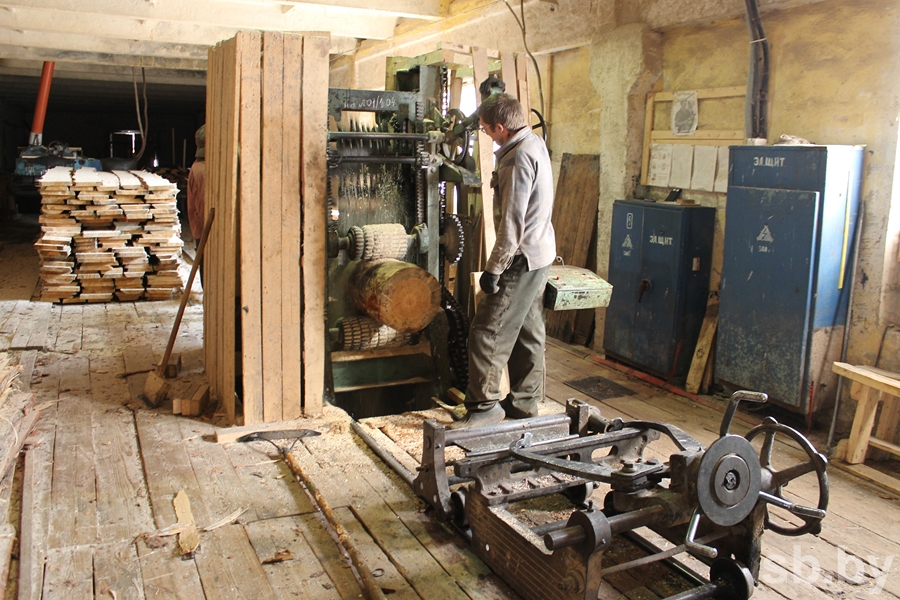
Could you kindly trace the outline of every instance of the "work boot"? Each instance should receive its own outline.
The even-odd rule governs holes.
[[[495,403],[490,409],[483,411],[477,411],[469,410],[464,418],[449,425],[448,429],[459,429],[471,427],[486,426],[492,425],[502,422],[506,415],[499,403]]]
[[[520,401],[519,406],[515,405],[511,395],[500,401],[500,405],[503,409],[507,417],[513,419],[519,419],[530,418],[538,416],[537,399],[532,399],[524,401]]]

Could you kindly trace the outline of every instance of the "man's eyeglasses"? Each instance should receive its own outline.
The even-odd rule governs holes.
[[[486,128],[484,127],[486,126],[480,126],[479,128],[481,132],[486,133],[488,133]]]

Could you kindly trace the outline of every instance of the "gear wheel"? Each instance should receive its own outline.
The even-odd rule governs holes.
[[[348,232],[349,242],[349,248],[350,258],[353,260],[358,260],[362,258],[365,250],[365,237],[363,229],[357,226],[351,226]]]
[[[446,214],[443,220],[440,238],[440,244],[446,259],[451,265],[457,263],[462,257],[464,249],[464,229],[461,221],[457,215],[453,214]]]

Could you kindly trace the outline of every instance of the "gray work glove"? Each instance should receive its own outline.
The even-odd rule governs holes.
[[[500,275],[491,273],[485,270],[480,277],[479,283],[483,291],[487,294],[493,294],[499,291],[499,283]]]

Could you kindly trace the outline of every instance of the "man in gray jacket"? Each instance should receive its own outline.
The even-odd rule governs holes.
[[[537,415],[537,404],[543,393],[545,332],[542,303],[549,268],[556,255],[555,235],[551,221],[553,200],[553,180],[549,155],[543,140],[532,132],[521,104],[513,97],[505,93],[490,95],[480,106],[478,112],[482,129],[500,148],[496,152],[496,167],[491,183],[500,207],[500,216],[496,226],[496,240],[480,280],[481,287],[488,294],[481,300],[469,333],[469,382],[465,399],[467,415],[451,427],[463,427],[496,424],[506,417],[523,418]],[[511,391],[505,398],[501,397],[500,382],[504,366],[508,366]]]

